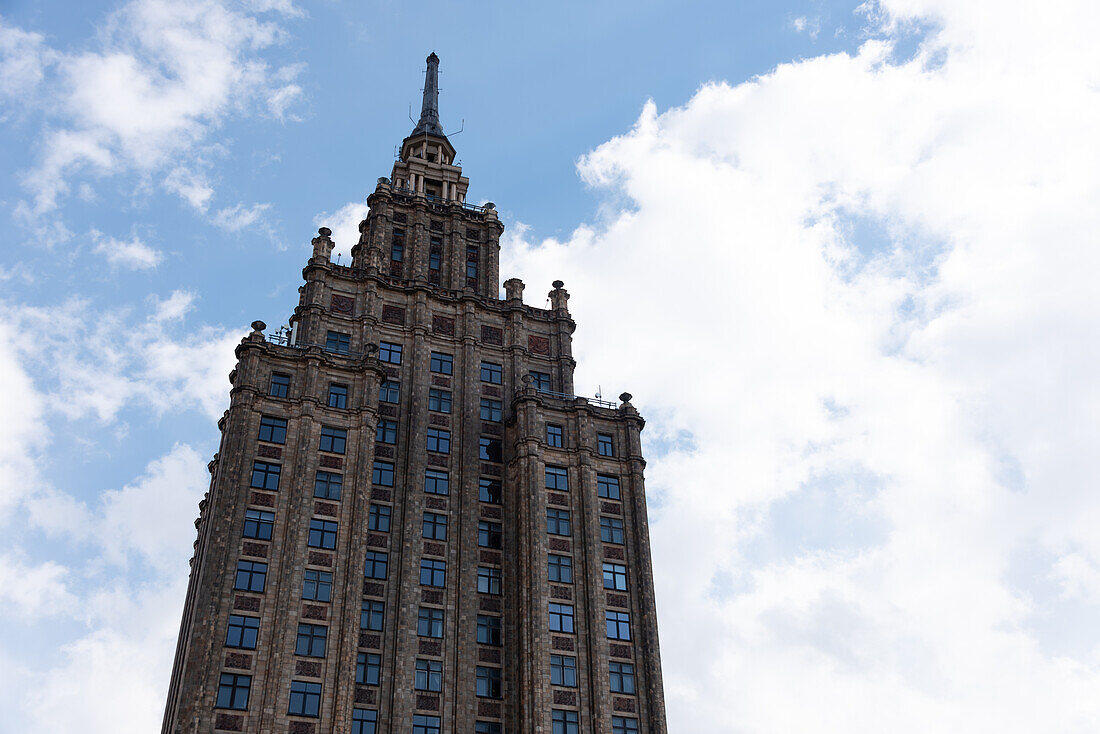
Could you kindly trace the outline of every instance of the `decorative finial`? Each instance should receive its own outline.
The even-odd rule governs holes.
[[[629,403],[633,396],[629,392],[624,392],[620,394],[619,398],[622,403],[627,404]]]
[[[552,284],[553,288],[558,289],[560,289],[564,287],[564,282],[561,280],[556,280],[552,282]]]
[[[331,230],[327,227],[320,227],[318,232],[321,237],[328,237],[332,234]]]
[[[255,320],[257,321],[252,322],[251,327],[254,332],[263,332],[267,327],[266,323],[260,320]]]

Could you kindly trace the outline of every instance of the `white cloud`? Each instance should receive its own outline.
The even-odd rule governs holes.
[[[33,565],[26,564],[21,559],[9,554],[0,554],[0,612],[6,616],[27,620],[64,613],[72,613],[74,598],[67,589],[66,580],[68,569],[54,562],[48,561]]]
[[[40,163],[22,177],[34,200],[18,210],[25,221],[34,222],[58,207],[73,178],[82,174],[158,173],[168,169],[165,189],[179,194],[193,206],[204,211],[211,196],[209,183],[192,172],[196,146],[218,128],[226,117],[267,109],[283,119],[302,92],[292,77],[303,67],[295,65],[271,72],[261,52],[283,41],[285,33],[277,23],[253,14],[277,11],[286,16],[301,15],[290,3],[266,3],[251,11],[221,0],[182,2],[174,0],[133,0],[107,17],[93,50],[72,53],[45,48],[41,37],[12,27],[0,28],[0,92],[25,93],[48,85],[48,93],[32,102],[46,111]]]
[[[634,129],[596,149],[579,162],[582,179],[608,194],[606,224],[579,227],[568,240],[525,244],[522,234],[502,249],[502,276],[523,276],[536,295],[558,276],[572,293],[579,392],[630,390],[650,421],[648,480],[670,729],[696,732],[883,731],[1093,731],[1100,727],[1100,636],[1094,629],[1095,602],[1100,576],[1100,498],[1091,490],[1100,396],[1094,366],[1100,357],[1100,304],[1093,281],[1100,264],[1093,233],[1100,230],[1099,47],[1090,38],[1100,9],[1090,4],[1060,6],[1040,18],[997,4],[906,1],[879,6],[881,26],[854,56],[838,54],[787,64],[750,83],[705,85],[685,106],[664,111],[647,104]],[[917,22],[935,28],[912,59],[896,59],[888,34]],[[1057,649],[1048,627],[1074,641]],[[1019,559],[1041,566],[1029,581]]]
[[[94,252],[104,256],[110,265],[122,267],[133,270],[154,269],[163,259],[163,253],[147,245],[134,234],[129,241],[123,241],[107,236],[96,230],[91,230],[90,235],[95,244]]]
[[[247,206],[242,203],[236,205],[217,211],[211,219],[212,223],[233,232],[239,231],[252,226],[260,222],[262,227],[263,222],[262,217],[272,206],[266,203],[259,203]]]
[[[331,237],[334,243],[332,258],[336,259],[338,255],[342,255],[344,264],[349,264],[351,260],[351,248],[357,244],[360,238],[359,225],[367,217],[368,209],[364,197],[363,201],[350,201],[332,213],[322,213],[314,217],[314,223],[319,227],[328,227],[332,232]],[[312,240],[312,236],[305,240],[307,245]]]

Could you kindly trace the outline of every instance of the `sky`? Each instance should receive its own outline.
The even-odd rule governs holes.
[[[316,227],[329,225],[345,262],[374,180],[390,173],[395,147],[411,128],[429,50],[441,56],[440,108],[476,202],[495,201],[505,224],[501,277],[522,277],[533,306],[559,277],[571,294],[579,393],[630,391],[646,420],[647,488],[670,732],[1096,732],[1100,727],[1100,509],[1096,464],[1100,437],[1100,206],[1100,4],[941,0],[855,2],[414,3],[170,0],[93,3],[0,2],[0,367],[5,403],[0,439],[0,731],[148,732],[160,726],[198,510],[228,393],[233,348],[254,320],[285,324]]]

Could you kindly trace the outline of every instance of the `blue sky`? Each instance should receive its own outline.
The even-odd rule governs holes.
[[[0,441],[0,616],[0,696],[10,731],[147,731],[159,722],[206,462],[215,450],[234,345],[254,318],[277,326],[289,315],[315,228],[331,225],[344,258],[374,180],[389,174],[395,146],[413,126],[427,52],[441,56],[441,113],[471,184],[471,199],[495,201],[506,223],[501,276],[520,275],[535,306],[554,278],[565,279],[577,323],[578,391],[631,392],[646,417],[654,553],[671,730],[707,732],[868,731],[1094,731],[1099,727],[1100,635],[1090,621],[1100,609],[1100,501],[1094,497],[1099,307],[1095,291],[1100,102],[1094,4],[1056,2],[1037,15],[1028,4],[932,1],[753,3],[395,4],[135,0],[108,4],[9,2],[0,7],[0,230],[6,245],[0,252],[0,383],[9,387]],[[136,701],[121,730],[111,712]],[[792,689],[814,706],[792,706]]]

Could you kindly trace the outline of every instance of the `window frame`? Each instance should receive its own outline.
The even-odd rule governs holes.
[[[479,644],[489,645],[499,647],[503,645],[502,617],[498,616],[478,614],[476,624],[476,639]]]
[[[418,608],[417,629],[417,633],[418,637],[438,639],[443,637],[445,626],[445,610],[431,607],[426,607],[422,606]]]
[[[378,359],[382,362],[397,365],[402,364],[403,348],[403,344],[381,341],[379,343]]]
[[[308,681],[292,680],[291,685],[288,709],[288,715],[314,718],[318,718],[323,687],[321,683]]]
[[[441,559],[425,558],[421,558],[419,579],[420,585],[438,588],[446,588],[446,561]]]
[[[426,432],[426,450],[431,453],[450,454],[451,434],[450,430],[441,428],[429,427]]]
[[[599,474],[597,476],[597,494],[600,498],[618,501],[621,501],[621,484],[619,476]]]
[[[574,688],[577,688],[577,660],[575,656],[553,653],[550,656],[551,680],[551,685]]]
[[[564,537],[571,537],[571,529],[572,527],[570,511],[557,508],[547,508],[546,513],[546,534]]]
[[[331,603],[331,596],[333,580],[333,575],[331,571],[324,571],[317,569],[305,569],[303,576],[303,587],[301,599],[323,603]],[[307,590],[313,587],[312,595],[307,595]]]
[[[477,577],[477,591],[480,593],[497,596],[501,595],[502,585],[502,569],[483,566],[478,566]]]
[[[326,334],[325,351],[330,353],[342,355],[346,356],[350,355],[350,344],[351,334],[349,333],[328,330]]]
[[[316,498],[338,501],[342,498],[342,486],[343,474],[336,472],[331,472],[323,470],[318,470],[315,475],[314,496]]]
[[[248,708],[252,678],[250,674],[227,673],[223,672],[219,678],[219,684],[215,702],[215,708],[242,711]],[[227,696],[223,697],[223,692],[228,692]],[[237,700],[243,694],[243,700]]]
[[[364,578],[380,580],[385,580],[388,575],[388,553],[383,551],[378,551],[370,550],[366,552],[364,570]],[[379,575],[379,567],[381,570],[381,575]],[[366,573],[369,568],[370,574]]]
[[[602,542],[620,545],[624,545],[624,524],[621,519],[602,515],[600,517],[600,533]]]
[[[291,383],[291,375],[284,373],[276,372],[272,372],[270,376],[268,397],[288,399]]]
[[[548,575],[549,581],[554,583],[573,584],[573,572],[572,557],[564,555],[550,553],[548,556]]]
[[[546,489],[553,491],[569,492],[568,473],[568,469],[564,467],[549,465],[544,466],[544,481]]]
[[[480,381],[489,384],[498,385],[502,385],[503,379],[503,366],[500,364],[483,361],[480,364]]]
[[[549,631],[554,632],[568,633],[571,634],[575,632],[575,609],[574,605],[560,602],[549,602]]]
[[[548,447],[555,448],[564,448],[564,431],[563,426],[549,423],[546,426],[546,442]]]
[[[247,615],[230,614],[228,620],[224,646],[231,649],[253,650],[257,649],[260,618]]]
[[[322,425],[319,440],[319,451],[343,455],[346,453],[347,439],[347,430],[333,426]]]
[[[430,372],[446,375],[453,375],[453,355],[439,352],[432,351],[430,354]]]
[[[365,599],[361,601],[360,618],[360,630],[376,632],[380,632],[384,631],[385,610],[385,602],[371,599]]]
[[[275,520],[275,513],[273,512],[251,508],[246,508],[245,513],[245,520],[242,532],[242,537],[257,540],[270,541],[273,533],[273,527]],[[256,534],[249,534],[250,526],[255,528]],[[266,535],[261,533],[266,527]]]
[[[479,416],[482,421],[493,422],[498,423],[502,421],[503,409],[503,401],[492,398],[482,397],[480,400],[480,411]]]
[[[631,641],[630,616],[629,612],[623,611],[606,610],[605,613],[605,622],[607,639],[625,641]]]
[[[375,460],[372,464],[372,485],[376,485],[386,487],[393,487],[395,483],[395,466],[393,462]]]
[[[425,493],[440,496],[449,496],[449,472],[445,471],[430,469],[425,469],[424,489]],[[441,486],[443,491],[439,491]]]
[[[498,667],[494,667],[478,665],[475,671],[475,680],[476,678],[475,690],[476,696],[480,698],[501,699],[503,690],[502,679],[502,669]]]
[[[428,398],[428,410],[448,414],[452,413],[453,403],[452,391],[430,386]]]
[[[347,405],[349,394],[349,386],[337,383],[330,383],[327,398],[327,407],[335,409],[347,409]]]
[[[281,445],[285,444],[288,423],[287,419],[274,416],[262,415],[260,420],[257,440]]]
[[[298,626],[295,649],[295,655],[307,657],[313,657],[322,658],[326,656],[328,626],[311,623],[301,622]]]
[[[316,548],[328,550],[335,550],[337,541],[339,524],[337,521],[315,517],[310,519],[307,541],[307,546],[311,548]]]
[[[422,538],[443,542],[447,541],[448,516],[445,514],[428,511],[423,512],[422,529]],[[427,534],[430,527],[432,534]]]
[[[245,591],[253,593],[264,593],[266,586],[266,578],[269,566],[266,562],[243,560],[237,562],[234,581],[234,590]],[[242,573],[248,581],[245,585],[241,585]],[[254,582],[258,577],[259,583]],[[257,584],[259,588],[254,588]]]
[[[494,504],[502,504],[502,481],[488,477],[479,477],[479,501]]]
[[[390,532],[392,515],[392,509],[389,505],[385,505],[376,503],[369,504],[368,519],[368,530],[375,532]]]
[[[415,660],[414,677],[414,690],[429,692],[442,692],[443,665],[441,661],[418,658]]]

